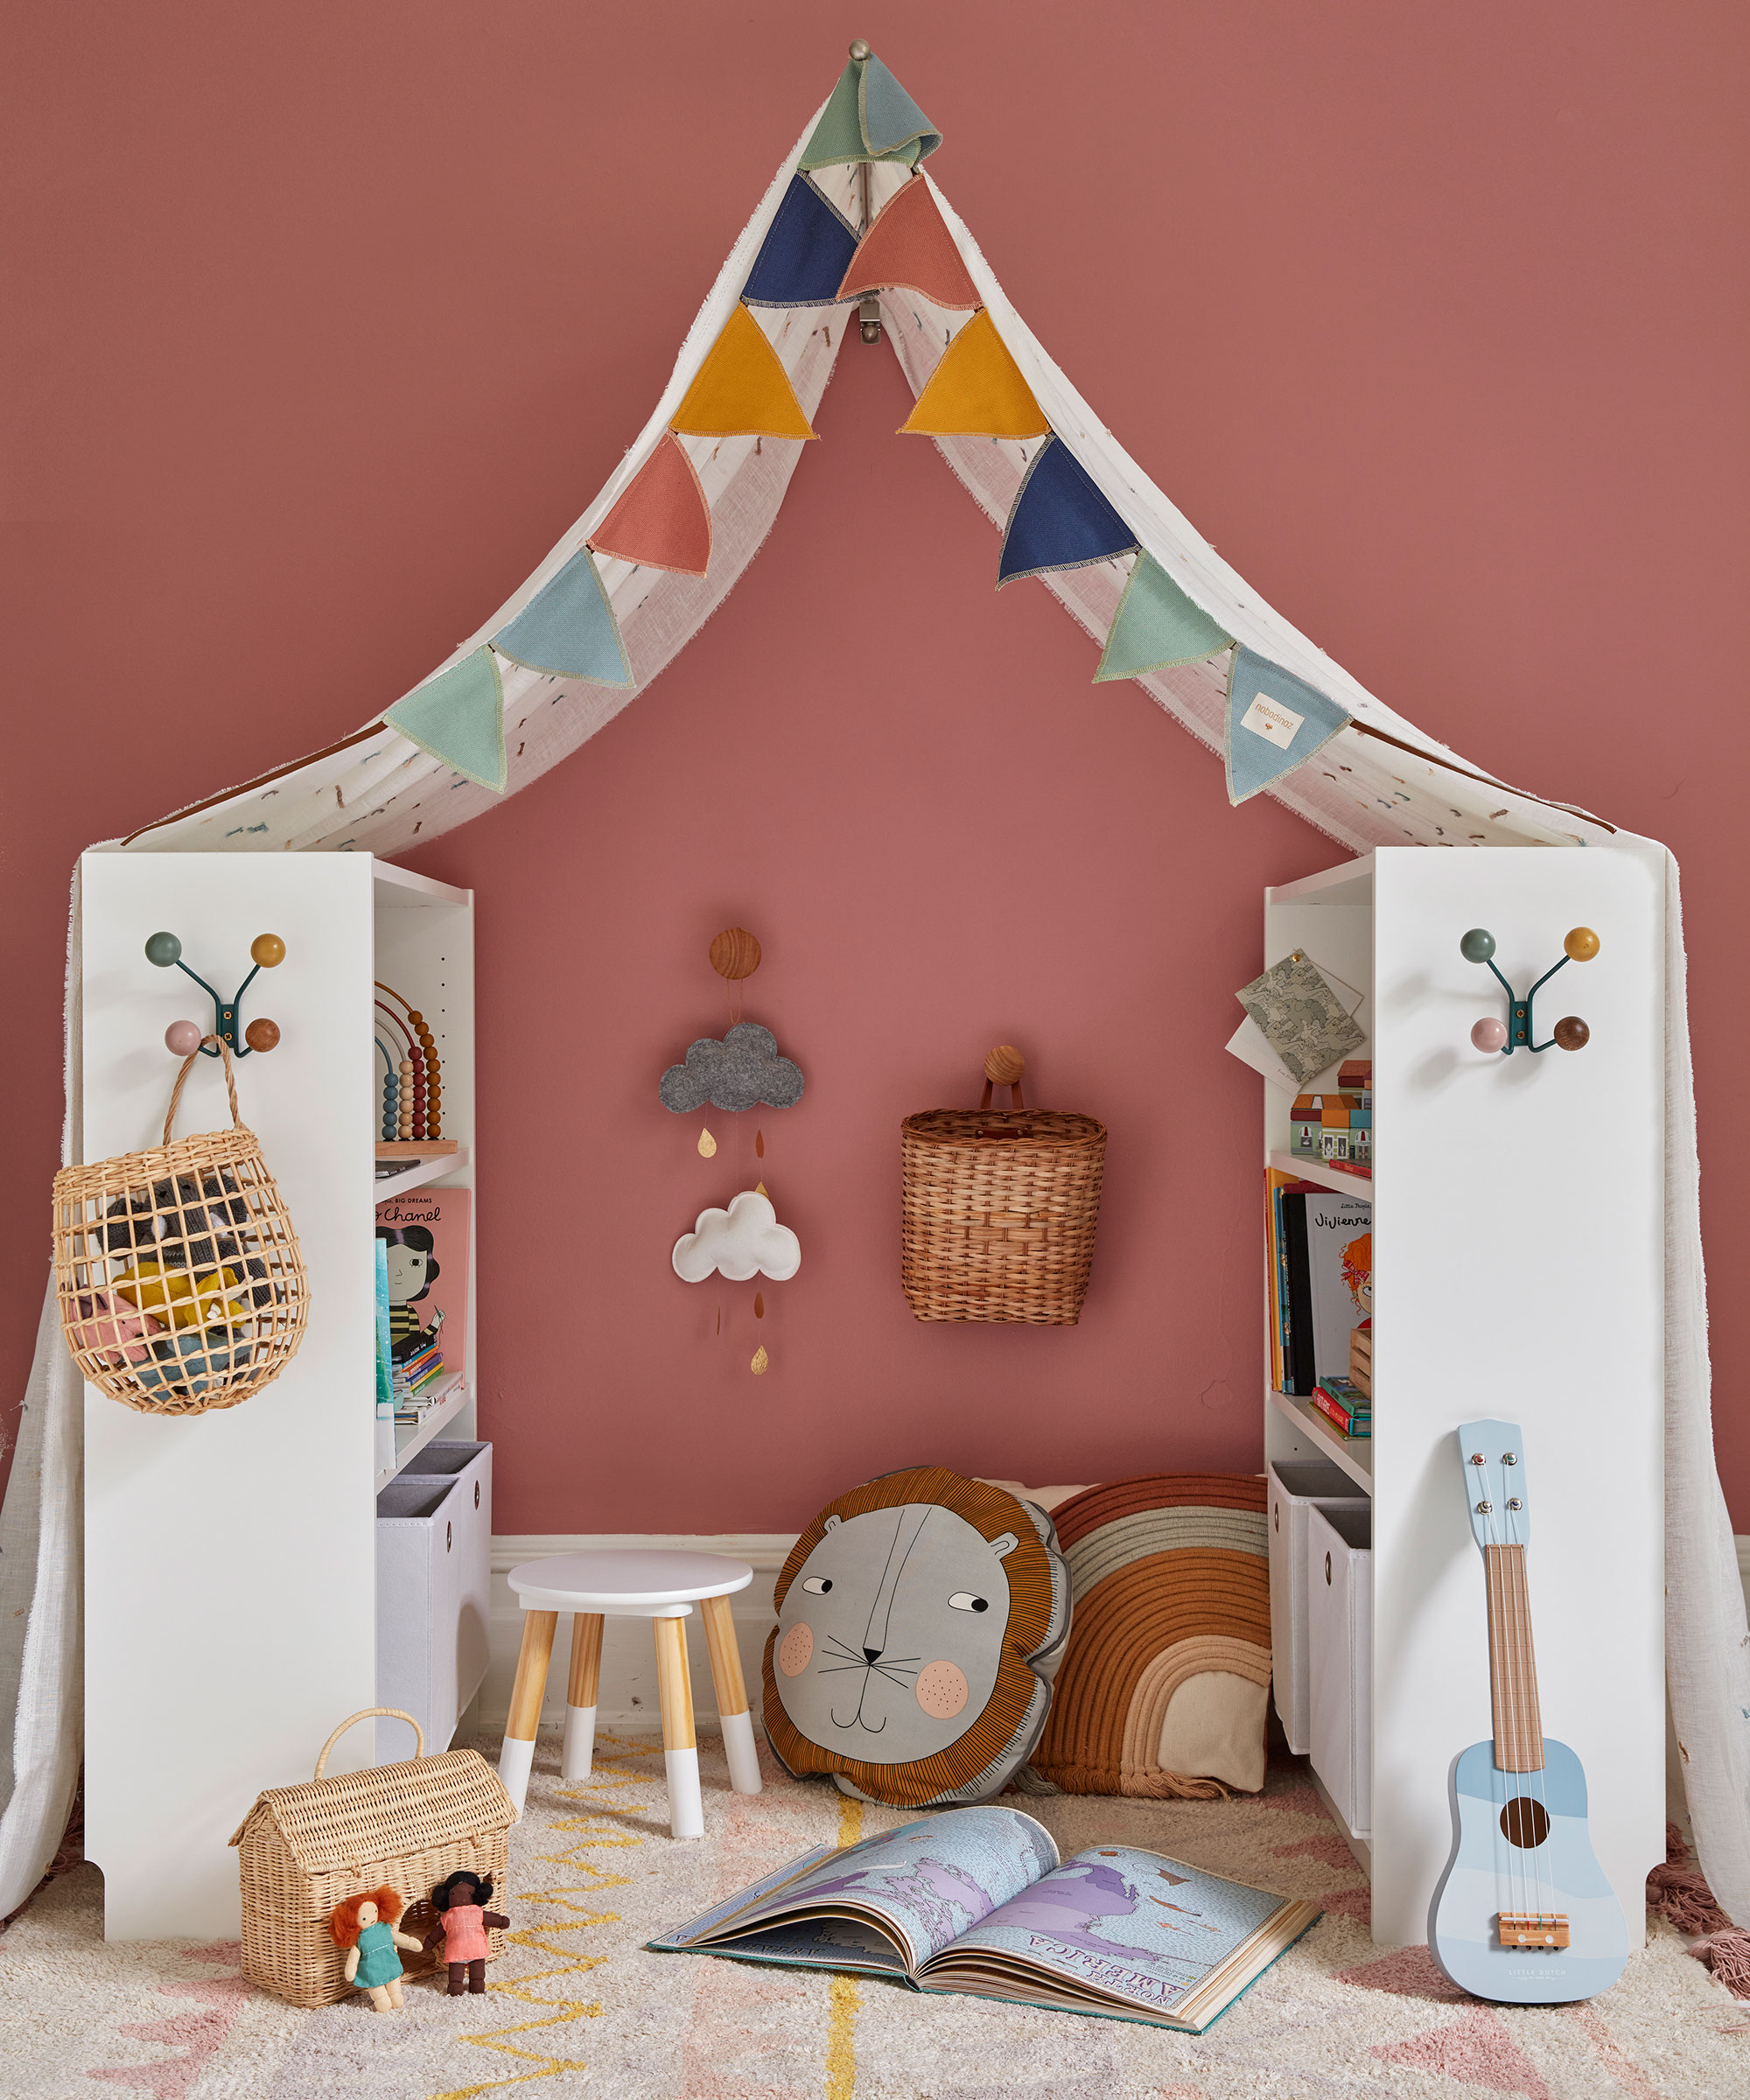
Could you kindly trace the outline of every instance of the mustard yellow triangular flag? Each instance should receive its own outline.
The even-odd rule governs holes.
[[[675,432],[701,436],[756,435],[808,439],[816,437],[804,415],[786,372],[761,328],[745,306],[738,305],[700,368],[669,426]]]
[[[953,339],[899,434],[976,435],[1019,439],[1046,435],[1051,427],[992,323],[988,310],[981,308]]]

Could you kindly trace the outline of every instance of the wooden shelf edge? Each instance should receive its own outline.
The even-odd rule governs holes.
[[[1371,1439],[1351,1440],[1343,1437],[1321,1412],[1309,1403],[1266,1386],[1267,1399],[1279,1413],[1314,1442],[1343,1472],[1370,1494],[1373,1489]]]
[[[459,1372],[453,1374],[443,1390],[443,1397],[433,1404],[418,1424],[396,1428],[396,1453],[395,1467],[377,1472],[374,1486],[376,1492],[402,1473],[409,1462],[462,1411],[468,1400],[466,1375]]]
[[[438,1155],[417,1161],[399,1173],[374,1178],[374,1202],[379,1202],[426,1185],[458,1171],[470,1164],[470,1155],[466,1147],[460,1147],[452,1155]]]
[[[402,1158],[411,1160],[455,1154],[460,1148],[458,1140],[430,1138],[377,1142],[374,1146],[374,1157],[381,1160]]]
[[[1287,1172],[1336,1193],[1354,1195],[1362,1200],[1372,1201],[1372,1178],[1370,1174],[1347,1173],[1321,1161],[1313,1161],[1291,1152],[1270,1151],[1267,1155],[1268,1167]]]

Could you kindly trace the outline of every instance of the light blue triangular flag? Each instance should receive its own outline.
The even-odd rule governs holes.
[[[493,638],[493,648],[522,665],[553,675],[578,677],[615,687],[629,687],[634,682],[616,620],[588,549],[574,556],[512,620]]]
[[[1229,802],[1237,805],[1310,759],[1352,719],[1350,715],[1315,688],[1242,647],[1236,649],[1228,690],[1224,743]]]
[[[467,657],[396,703],[382,718],[424,751],[476,783],[502,793],[508,783],[501,682],[491,648],[484,644]]]
[[[1152,556],[1141,552],[1127,581],[1094,678],[1096,682],[1129,679],[1157,668],[1200,661],[1231,646],[1232,639],[1181,590]]]
[[[941,135],[882,61],[872,53],[864,64],[858,97],[861,126],[869,150],[875,155],[895,156],[915,144],[919,161],[934,152],[942,144]]]

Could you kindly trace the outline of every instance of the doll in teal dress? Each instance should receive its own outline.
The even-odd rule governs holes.
[[[346,1950],[344,1975],[348,1983],[368,1992],[375,2012],[400,2009],[402,2006],[402,1964],[396,1949],[420,1952],[421,1942],[394,1928],[405,1907],[395,1889],[386,1886],[346,1900],[333,1908],[328,1924],[335,1944]]]

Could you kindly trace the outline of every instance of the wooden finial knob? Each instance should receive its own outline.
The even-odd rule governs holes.
[[[709,952],[711,966],[719,975],[732,982],[745,979],[757,970],[761,960],[760,944],[752,934],[743,928],[732,927],[719,933],[711,942]]]
[[[1018,1083],[1025,1074],[1026,1063],[1023,1055],[1013,1046],[999,1045],[991,1049],[984,1062],[984,1074],[993,1084],[1012,1086]]]

